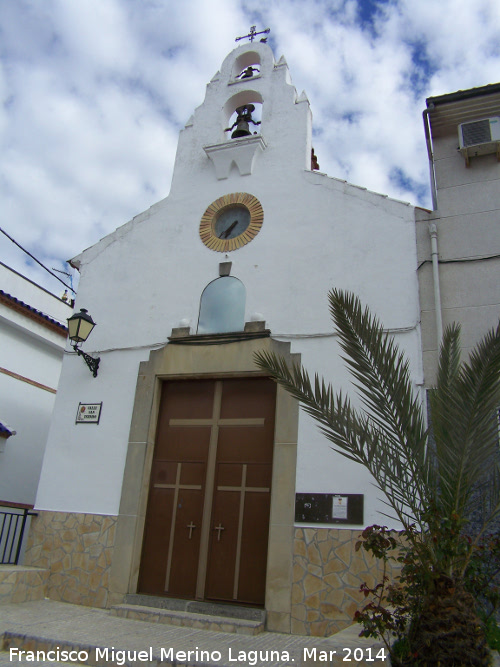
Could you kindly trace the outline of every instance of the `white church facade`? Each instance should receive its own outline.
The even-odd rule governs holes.
[[[206,97],[180,134],[170,195],[72,260],[81,273],[76,309],[87,308],[97,324],[84,348],[101,360],[96,378],[74,353],[65,356],[36,502],[38,516],[32,528],[27,564],[49,569],[48,594],[52,599],[103,607],[119,604],[132,594],[265,608],[269,631],[326,636],[350,625],[360,600],[359,587],[363,580],[373,584],[377,565],[353,548],[363,527],[385,522],[383,501],[366,470],[333,452],[317,427],[290,396],[259,371],[254,362],[255,351],[274,351],[329,379],[337,390],[351,387],[328,312],[327,292],[334,287],[352,291],[378,316],[408,356],[415,392],[425,399],[418,256],[427,253],[426,240],[416,232],[429,221],[430,212],[327,176],[312,167],[312,121],[308,99],[293,88],[285,59],[276,62],[269,45],[250,42],[229,54],[207,88]],[[98,417],[84,420],[82,411],[90,407]]]

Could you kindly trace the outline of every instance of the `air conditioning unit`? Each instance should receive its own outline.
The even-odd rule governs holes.
[[[496,153],[500,160],[500,116],[483,119],[460,124],[458,128],[459,134],[459,150],[465,158],[468,166],[470,157]]]

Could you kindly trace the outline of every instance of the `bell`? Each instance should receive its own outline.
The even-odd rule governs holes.
[[[231,133],[231,138],[237,138],[246,136],[251,135],[248,122],[244,120],[239,120],[241,121],[237,122],[236,128],[232,134]]]
[[[236,108],[237,118],[235,123],[231,127],[226,129],[225,131],[230,131],[234,128],[237,128],[231,133],[231,138],[238,138],[251,135],[249,128],[249,123],[251,122],[255,125],[259,125],[261,121],[254,121],[251,114],[255,110],[255,106],[252,104],[247,104]]]

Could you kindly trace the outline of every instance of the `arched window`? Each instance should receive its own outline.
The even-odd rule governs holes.
[[[246,291],[242,282],[233,276],[223,276],[209,283],[201,295],[197,334],[224,333],[244,330]]]
[[[256,91],[247,89],[234,95],[226,101],[223,111],[224,132],[227,140],[261,133],[261,122],[263,111],[263,102],[262,95]]]
[[[261,58],[259,53],[255,51],[247,51],[238,57],[235,61],[233,67],[232,79],[234,81],[251,78],[260,74],[260,70]]]
[[[229,126],[226,131],[231,131],[231,138],[237,138],[260,133],[260,128],[262,113],[262,104],[257,103],[255,104],[246,104],[236,108],[229,121]]]

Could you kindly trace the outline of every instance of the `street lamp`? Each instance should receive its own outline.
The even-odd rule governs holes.
[[[85,342],[93,329],[95,324],[87,310],[82,308],[79,313],[75,314],[67,320],[68,324],[69,337],[73,344],[72,346],[76,353],[83,358],[93,375],[93,377],[97,377],[100,358],[95,358],[78,348],[78,344]]]

